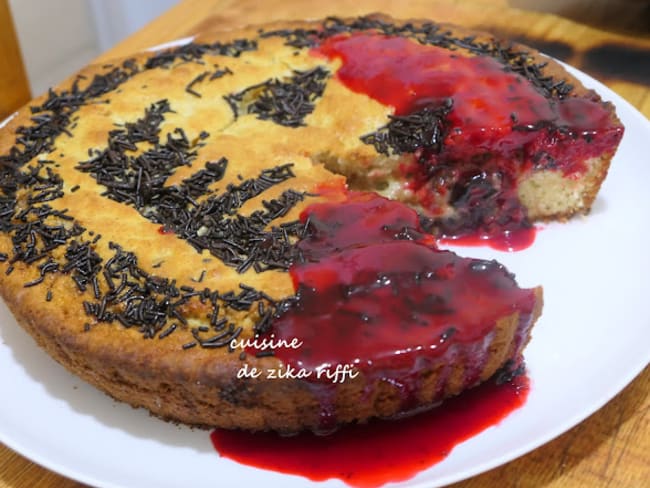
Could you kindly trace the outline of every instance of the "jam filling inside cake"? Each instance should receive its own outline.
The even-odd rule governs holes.
[[[411,204],[430,217],[439,236],[454,237],[478,232],[490,237],[532,225],[518,195],[520,180],[532,171],[548,170],[559,172],[566,178],[580,178],[588,172],[588,160],[616,149],[622,135],[622,127],[615,121],[598,97],[588,98],[566,97],[567,86],[560,83],[545,92],[506,63],[493,57],[469,55],[434,45],[425,45],[406,38],[369,32],[354,32],[327,37],[311,52],[342,62],[335,77],[351,90],[363,94],[395,109],[390,121],[375,132],[362,137],[363,142],[374,145],[380,154],[401,156],[389,177],[402,185],[397,191],[392,187],[392,195]],[[353,175],[369,187],[379,189],[370,176]],[[539,70],[541,66],[528,63],[527,70]]]

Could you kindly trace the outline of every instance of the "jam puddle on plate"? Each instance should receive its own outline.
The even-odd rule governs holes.
[[[486,246],[495,250],[507,252],[515,252],[524,250],[530,248],[536,239],[537,234],[541,227],[531,226],[511,230],[507,230],[495,235],[486,235],[478,232],[471,234],[467,234],[457,237],[443,237],[437,240],[438,245],[446,246],[454,246],[477,247]]]
[[[364,425],[347,426],[328,436],[317,436],[311,433],[304,433],[290,437],[281,437],[273,433],[250,433],[238,431],[216,430],[211,433],[211,440],[219,455],[244,465],[304,477],[314,481],[322,481],[333,478],[339,479],[351,486],[361,488],[377,487],[390,482],[405,481],[445,459],[455,446],[498,423],[525,403],[530,388],[527,375],[521,375],[506,383],[498,384],[494,379],[445,402],[432,410],[399,420],[373,421]]]

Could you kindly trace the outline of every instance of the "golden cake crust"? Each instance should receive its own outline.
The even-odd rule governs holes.
[[[251,337],[262,313],[254,307],[241,311],[221,297],[229,292],[242,295],[249,288],[265,293],[255,299],[269,306],[268,298],[279,301],[296,293],[290,276],[283,268],[257,272],[251,267],[243,273],[209,253],[210,249],[197,250],[146,213],[152,210],[102,195],[109,187],[98,183],[99,168],[90,164],[101,157],[115,157],[105,149],[117,143],[136,121],[158,113],[156,144],[142,137],[128,153],[135,157],[164,146],[188,159],[168,173],[164,187],[181,186],[207,163],[228,159],[228,170],[208,186],[215,194],[259,177],[262,171],[291,163],[291,176],[274,183],[235,208],[238,215],[249,216],[290,191],[304,195],[269,225],[295,222],[307,206],[328,198],[316,195],[323,182],[335,186],[345,180],[319,163],[335,160],[334,167],[353,162],[361,173],[374,165],[378,154],[372,145],[359,143],[359,137],[383,126],[392,109],[347,88],[332,76],[340,62],[303,54],[281,36],[260,37],[259,26],[231,32],[206,33],[193,43],[228,46],[224,54],[205,53],[196,59],[188,52],[156,68],[146,69],[154,54],[138,54],[130,61],[86,68],[56,89],[59,99],[63,91],[86,90],[96,78],[112,72],[131,73],[114,88],[69,111],[69,122],[47,151],[42,151],[23,165],[52,183],[48,168],[63,180],[55,183],[57,197],[31,203],[37,183],[16,192],[16,213],[44,204],[58,213],[45,218],[50,227],[60,226],[68,232],[66,244],[45,252],[46,258],[28,263],[12,259],[16,230],[0,233],[0,252],[6,254],[11,272],[2,274],[0,293],[19,322],[49,354],[69,370],[119,400],[144,408],[165,419],[199,426],[289,431],[318,427],[322,405],[313,386],[307,381],[236,379],[243,363],[264,369],[278,367],[279,360],[272,357],[242,359],[226,347],[199,347],[197,337],[207,337],[204,330],[218,301],[218,319],[225,319],[241,337]],[[141,326],[100,318],[107,311],[118,315],[125,305],[105,300],[114,290],[99,272],[96,285],[84,277],[66,253],[74,240],[106,262],[116,256],[121,259],[133,252],[138,262],[115,273],[116,281],[123,274],[141,286],[152,286],[143,276],[169,278],[150,294],[159,302],[179,300],[183,286],[197,293],[175,308],[183,320],[171,316],[145,340]],[[267,80],[283,79],[319,68],[325,65],[330,72],[327,87],[299,127],[287,127],[243,113],[235,118],[229,97]],[[393,416],[401,411],[399,393],[387,383],[376,383],[370,398],[363,396],[368,380],[362,375],[336,387],[334,405],[340,422],[363,421],[374,416]],[[484,345],[488,353],[479,380],[490,378],[508,359],[518,356],[530,337],[528,328],[522,333],[518,312],[501,315]],[[589,163],[589,170],[579,190],[563,179],[553,184],[572,186],[566,192],[579,194],[580,203],[567,210],[547,204],[531,211],[533,219],[566,218],[574,213],[588,211],[605,176],[612,154],[605,154]],[[450,365],[441,361],[423,372],[419,402],[424,405],[467,389],[464,377],[465,359],[454,359]],[[0,155],[13,154],[22,127],[32,127],[47,110],[33,112],[30,107],[45,107],[55,96],[46,93],[21,110],[0,131]],[[572,96],[592,95],[557,63],[550,61],[543,73],[574,85]],[[295,22],[264,25],[263,32],[317,28],[318,22]],[[441,24],[456,37],[476,36],[475,42],[492,42],[487,35]],[[531,210],[539,199],[536,181],[521,198]],[[527,50],[532,64],[548,60],[529,48],[513,44],[513,49]],[[537,288],[531,324],[542,311],[542,292]],[[257,39],[257,48],[248,51],[240,39]],[[218,290],[219,296],[197,298],[203,289]],[[175,321],[178,329],[159,340],[159,336]],[[75,234],[67,215],[86,230]],[[372,16],[373,21],[394,22],[386,16]],[[59,266],[44,267],[49,258]],[[35,217],[28,213],[21,225]],[[412,20],[418,27],[428,21]],[[611,120],[619,122],[612,108]],[[437,389],[445,382],[443,396]]]

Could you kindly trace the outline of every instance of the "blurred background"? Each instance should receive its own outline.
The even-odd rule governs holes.
[[[55,85],[176,4],[180,0],[0,0],[0,120],[31,98],[44,93],[48,87]],[[650,0],[430,0],[434,11],[442,4],[466,7],[477,6],[484,12],[482,20],[473,23],[476,27],[489,30],[498,35],[523,42],[573,65],[602,80],[618,79],[646,87],[650,82]],[[600,29],[613,41],[627,35],[624,46],[586,38],[576,31],[571,45],[550,24],[544,35],[531,36],[528,25],[501,25],[493,14],[497,8],[513,8],[528,11],[551,13],[584,25]],[[216,8],[209,15],[220,16],[238,9],[239,0],[205,1]],[[382,2],[400,12],[407,0],[386,0]],[[179,37],[176,31],[168,35],[169,41]],[[27,85],[20,65],[25,65]],[[200,0],[195,0],[186,4],[200,5]],[[248,10],[254,2],[243,2]],[[319,0],[303,0],[314,3]],[[628,45],[631,39],[635,45]]]
[[[32,95],[37,96],[69,75],[90,62],[100,54],[178,2],[177,0],[8,0],[29,82]]]
[[[39,95],[52,85],[57,83],[178,2],[176,0],[8,0],[13,18],[33,96]],[[583,22],[625,30],[636,30],[645,35],[650,31],[650,0],[508,0],[510,7],[550,12]]]

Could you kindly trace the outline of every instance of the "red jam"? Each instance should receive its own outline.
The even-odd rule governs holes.
[[[582,176],[587,169],[585,160],[615,150],[623,132],[622,126],[612,120],[609,112],[595,94],[590,98],[546,98],[524,77],[511,71],[497,60],[487,56],[465,56],[456,51],[419,43],[409,39],[366,32],[327,38],[313,52],[342,62],[335,76],[352,91],[365,94],[383,104],[393,107],[396,115],[410,115],[426,107],[439,105],[443,100],[452,99],[452,110],[447,114],[445,135],[439,152],[416,152],[416,157],[402,165],[401,175],[421,206],[432,216],[441,216],[445,210],[433,195],[444,195],[451,191],[449,202],[457,215],[442,218],[441,232],[448,236],[462,235],[482,227],[485,235],[499,235],[501,231],[530,226],[517,196],[518,178],[532,168],[561,171],[568,178]]]
[[[367,193],[350,193],[343,202],[313,204],[300,215],[303,222],[309,220],[309,234],[297,244],[305,260],[289,269],[299,298],[295,305],[274,321],[268,334],[287,343],[298,337],[301,347],[275,349],[275,356],[294,369],[311,372],[308,380],[321,401],[322,415],[320,429],[327,430],[338,424],[329,393],[335,378],[327,374],[346,367],[361,371],[369,385],[387,381],[396,387],[401,397],[403,410],[415,409],[421,402],[417,397],[424,372],[463,356],[466,367],[463,382],[465,388],[476,384],[489,354],[484,345],[498,318],[518,312],[520,316],[519,334],[523,337],[531,324],[535,297],[534,291],[518,288],[513,277],[497,262],[462,258],[450,252],[436,249],[433,238],[422,231],[417,213],[401,203]],[[442,373],[434,402],[443,396],[447,378]]]
[[[352,194],[347,202],[314,204],[301,215],[302,221],[310,220],[312,234],[298,243],[306,262],[292,267],[290,271],[296,289],[300,294],[299,305],[273,323],[275,337],[286,339],[298,337],[304,342],[302,348],[277,351],[282,360],[308,368],[316,368],[324,364],[354,364],[361,369],[411,368],[417,357],[436,357],[443,354],[450,344],[469,343],[481,339],[500,317],[522,309],[530,314],[534,301],[533,291],[519,289],[510,274],[497,263],[457,257],[454,253],[436,249],[432,239],[421,230],[417,213],[403,204],[371,194]]]
[[[507,230],[500,234],[491,236],[477,232],[456,237],[448,238],[441,238],[437,240],[438,244],[445,245],[477,247],[486,245],[493,249],[508,252],[520,251],[531,247],[535,240],[538,228],[530,226],[511,230]]]
[[[529,391],[527,376],[518,376],[512,382],[499,385],[489,382],[467,391],[428,412],[396,421],[374,421],[364,425],[349,426],[327,437],[320,437],[306,432],[293,437],[280,437],[272,433],[250,433],[235,431],[217,430],[210,435],[213,445],[220,455],[246,465],[287,474],[302,476],[314,481],[322,481],[333,478],[339,479],[351,486],[362,488],[378,487],[387,483],[407,480],[444,459],[455,446],[499,422],[525,403]]]

